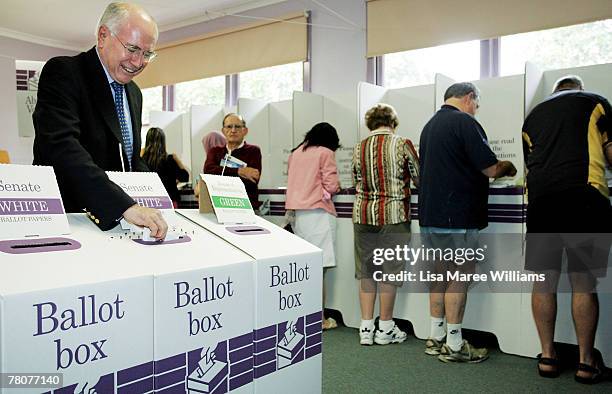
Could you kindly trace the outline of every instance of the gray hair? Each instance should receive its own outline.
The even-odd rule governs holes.
[[[569,89],[584,90],[584,84],[582,80],[579,76],[575,75],[567,75],[560,78],[555,82],[554,87],[552,92],[554,93],[560,90],[565,89]]]
[[[381,127],[389,127],[393,129],[397,128],[399,124],[398,116],[396,110],[392,106],[387,104],[379,103],[367,111],[365,115],[365,119],[366,125],[370,131],[376,130]]]
[[[235,117],[239,119],[242,123],[243,128],[244,127],[247,127],[246,122],[242,116],[236,113],[229,113],[225,115],[222,122],[222,126],[225,127],[225,122],[228,117]]]
[[[117,33],[120,27],[126,20],[129,16],[131,12],[135,11],[140,13],[147,18],[154,22],[155,28],[155,38],[158,39],[158,28],[152,17],[140,6],[133,4],[121,2],[111,2],[106,8],[101,16],[96,29],[96,37],[101,26],[105,26],[114,33]]]
[[[471,93],[473,93],[475,101],[480,98],[480,92],[478,88],[472,83],[468,82],[461,82],[459,83],[455,83],[450,86],[446,91],[444,95],[444,101],[445,101],[452,97],[455,98],[461,98]]]

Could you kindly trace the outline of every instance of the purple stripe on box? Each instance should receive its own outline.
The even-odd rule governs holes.
[[[28,74],[28,70],[20,69],[16,69],[16,75],[26,75]]]
[[[161,388],[169,386],[184,380],[187,373],[186,368],[182,368],[166,373],[162,375],[155,375],[155,388]]]
[[[139,365],[122,370],[117,372],[117,385],[121,385],[141,379],[154,373],[154,366],[153,362],[147,362]]]
[[[526,220],[522,217],[517,218],[497,217],[489,217],[489,222],[498,223],[522,223]]]
[[[309,358],[319,354],[322,352],[322,346],[323,345],[320,344],[316,345],[306,349],[305,354],[305,358]]]
[[[61,199],[43,198],[15,198],[11,199],[7,198],[0,198],[0,215],[15,215],[19,216],[24,215],[39,215],[60,214],[64,214],[64,210],[62,204]]]
[[[255,341],[259,341],[259,340],[267,338],[271,336],[276,335],[276,325],[272,325],[264,328],[256,329],[254,332],[254,337]]]
[[[254,352],[256,353],[260,353],[275,347],[276,345],[276,336],[274,336],[267,339],[261,341],[255,342],[254,343]]]
[[[184,380],[183,382],[171,387],[160,389],[156,389],[154,392],[157,394],[185,394],[186,390],[185,389],[185,385]]]
[[[132,199],[137,203],[142,206],[158,209],[173,209],[173,204],[169,197],[165,196],[132,196]]]
[[[489,203],[488,206],[489,209],[494,209],[515,210],[522,210],[525,208],[525,204],[521,203],[511,204],[507,204]]]
[[[275,349],[274,349],[269,350],[269,351],[255,355],[254,358],[254,362],[255,368],[275,359],[276,355]]]
[[[232,379],[231,377],[230,380],[230,384],[229,382],[230,390],[230,391],[243,386],[253,381],[254,377],[253,375],[254,375],[252,371],[251,372],[245,373]]]
[[[117,394],[141,394],[151,392],[154,388],[154,381],[152,376],[142,380],[123,386],[117,388]]]
[[[276,360],[273,361],[267,364],[261,366],[255,367],[254,372],[254,378],[257,379],[276,371]]]
[[[186,366],[186,357],[184,353],[182,353],[175,356],[170,357],[160,360],[154,362],[154,368],[155,374],[159,374],[182,367]]]
[[[305,329],[305,332],[307,336],[319,333],[323,332],[322,331],[322,327],[321,322],[317,322],[310,325],[307,325]]]
[[[210,393],[213,394],[223,394],[227,393],[227,379],[224,379],[220,384],[216,386],[216,388]]]
[[[306,338],[306,346],[309,347],[322,342],[322,333],[319,333],[314,335],[308,336]]]
[[[253,359],[254,358],[250,357],[249,358],[237,363],[232,363],[230,366],[230,377],[233,377],[245,373],[243,372],[252,371],[254,365],[253,363]]]
[[[253,348],[252,344],[246,347],[230,352],[229,356],[230,362],[237,362],[245,359],[249,357],[253,354]]]
[[[523,211],[519,211],[497,210],[489,210],[488,213],[488,217],[493,217],[497,216],[506,217],[522,217],[523,213]]]
[[[260,189],[259,192],[260,196],[261,194],[274,195],[282,195],[286,194],[286,189]]]
[[[319,311],[306,315],[306,324],[308,325],[313,323],[318,322],[320,323],[322,320],[322,311]]]
[[[241,348],[253,342],[253,332],[249,332],[249,333],[233,338],[229,340],[229,350],[231,351],[238,348]]]

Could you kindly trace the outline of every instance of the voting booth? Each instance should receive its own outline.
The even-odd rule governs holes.
[[[321,334],[322,314],[321,306],[322,258],[321,250],[263,219],[254,215],[252,210],[226,203],[228,199],[235,199],[242,188],[243,199],[247,197],[242,182],[234,177],[220,177],[212,175],[201,175],[207,186],[207,191],[201,191],[200,196],[209,196],[213,209],[189,210],[179,210],[180,214],[246,253],[254,259],[254,280],[255,326],[253,339],[255,392],[277,392],[290,385],[294,391],[307,393],[320,392],[322,375],[322,338]]]

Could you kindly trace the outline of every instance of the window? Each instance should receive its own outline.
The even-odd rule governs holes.
[[[434,83],[436,73],[440,73],[459,81],[477,80],[480,75],[480,40],[465,42],[445,45],[390,54],[384,56],[384,67],[383,74],[384,86],[390,88],[396,88]]]
[[[303,66],[302,62],[288,64],[264,68],[240,73],[239,80],[239,97],[258,99],[269,102],[273,102],[290,99],[292,98],[293,91],[302,91],[303,87]]]
[[[149,115],[150,111],[156,110],[161,111],[163,108],[163,86],[154,87],[145,89],[142,89],[143,102],[142,113],[142,122],[143,126],[149,124]]]
[[[218,76],[204,79],[179,83],[175,85],[175,111],[179,111],[188,112],[191,105],[202,105],[223,107],[225,104],[225,76]]]
[[[500,74],[504,75],[523,74],[525,61],[531,61],[543,70],[576,67],[612,62],[612,18],[602,21],[546,30],[512,35],[501,37]]]

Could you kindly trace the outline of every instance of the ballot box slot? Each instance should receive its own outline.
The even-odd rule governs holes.
[[[226,227],[227,230],[232,233],[238,235],[255,235],[270,234],[269,230],[265,228],[257,226],[234,226],[230,227]]]
[[[53,237],[49,238],[45,238],[9,240],[0,241],[0,252],[12,254],[17,254],[38,253],[60,251],[75,250],[81,248],[81,244],[75,240],[63,237]]]
[[[69,242],[53,242],[51,243],[41,243],[29,244],[13,245],[9,246],[13,249],[38,248],[45,247],[50,247],[67,246],[72,244]]]

